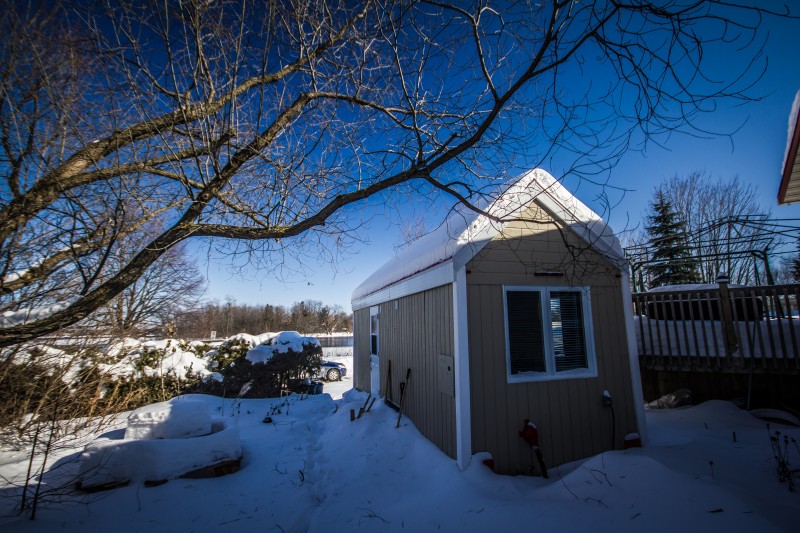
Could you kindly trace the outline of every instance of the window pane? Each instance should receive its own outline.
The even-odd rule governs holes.
[[[508,330],[511,375],[523,372],[545,372],[545,361],[542,329],[540,292],[532,291],[510,291],[506,292],[507,308]]]
[[[552,321],[551,325],[556,364],[556,371],[562,371],[581,368],[588,368],[582,308],[582,300],[580,292],[555,292],[550,293],[550,306]]]

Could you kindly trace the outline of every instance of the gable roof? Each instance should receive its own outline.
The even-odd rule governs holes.
[[[457,271],[465,266],[488,242],[501,233],[506,223],[517,218],[534,200],[552,216],[571,230],[620,269],[628,268],[618,240],[608,225],[595,213],[563,187],[553,176],[541,169],[533,169],[505,186],[505,190],[490,204],[479,207],[491,216],[507,221],[497,222],[462,205],[457,206],[441,226],[400,251],[397,256],[379,268],[354,290],[352,297],[352,309],[358,309],[453,282]]]
[[[800,202],[800,119],[800,91],[798,91],[794,100],[789,118],[787,141],[782,169],[781,180],[778,193],[778,204],[786,204]]]

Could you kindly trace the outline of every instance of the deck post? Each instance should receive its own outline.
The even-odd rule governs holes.
[[[733,316],[728,285],[728,276],[722,272],[715,278],[719,286],[719,297],[725,350],[727,359],[726,364],[730,367],[734,362],[729,358],[737,351],[738,345],[738,341],[733,322]]]

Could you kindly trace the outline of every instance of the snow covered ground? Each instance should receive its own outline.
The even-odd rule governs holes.
[[[483,455],[477,455],[464,473],[405,419],[396,430],[397,413],[379,402],[360,419],[350,423],[349,409],[358,409],[368,397],[352,390],[336,401],[327,394],[312,397],[235,401],[206,396],[191,396],[207,404],[211,413],[239,425],[243,455],[241,471],[214,479],[173,479],[161,486],[147,487],[137,482],[123,488],[87,496],[75,493],[42,503],[36,521],[14,516],[13,507],[17,491],[7,480],[0,490],[0,530],[7,531],[271,531],[500,531],[513,529],[551,531],[797,531],[800,497],[778,481],[766,423],[726,402],[716,401],[681,410],[648,411],[647,418],[651,443],[645,448],[605,453],[583,461],[551,469],[551,479],[497,476],[482,464]],[[61,450],[57,470],[45,480],[50,487],[77,471],[78,448]],[[4,451],[0,456],[0,472],[5,480],[24,475],[23,452]],[[800,429],[772,424],[771,429],[800,439]],[[339,386],[351,386],[349,379],[324,388],[339,397]],[[800,452],[793,447],[789,457],[796,469],[800,463]],[[262,422],[271,413],[272,423]]]

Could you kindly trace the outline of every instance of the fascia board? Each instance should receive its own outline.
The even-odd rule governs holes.
[[[354,311],[389,301],[455,282],[455,273],[452,260],[447,261],[431,267],[406,279],[367,295],[361,298],[352,300],[351,304]]]
[[[464,245],[455,255],[452,259],[454,270],[457,271],[465,267],[494,237],[498,235],[502,231],[497,227],[502,224],[494,223],[488,225],[475,235],[474,238]]]

